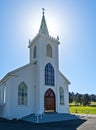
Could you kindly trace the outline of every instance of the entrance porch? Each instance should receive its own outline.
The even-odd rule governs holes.
[[[54,113],[50,112],[52,113],[46,113],[38,115],[32,114],[27,116],[22,119],[29,122],[39,123],[52,122],[65,121],[70,120],[79,119],[79,117],[75,115],[71,114],[65,114],[67,113],[63,114],[59,113],[52,112]]]

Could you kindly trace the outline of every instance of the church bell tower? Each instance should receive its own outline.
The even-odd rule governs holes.
[[[48,30],[45,18],[44,10],[43,8],[42,17],[40,28],[38,34],[32,39],[34,40],[29,41],[30,58],[30,64],[34,64],[35,66],[36,73],[35,74],[36,84],[35,82],[36,90],[36,102],[38,102],[37,107],[36,105],[37,110],[35,110],[39,113],[42,113],[42,111],[44,112],[44,93],[47,89],[52,88],[54,92],[55,90],[56,92],[57,81],[57,77],[59,69],[58,62],[58,46],[60,43],[58,38],[54,38],[50,36]],[[42,94],[43,96],[41,96]]]

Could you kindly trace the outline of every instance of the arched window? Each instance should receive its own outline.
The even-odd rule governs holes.
[[[37,56],[37,50],[36,45],[33,50],[33,58],[36,58]]]
[[[6,101],[6,86],[4,86],[3,91],[3,102],[5,105]]]
[[[55,86],[54,85],[54,70],[53,66],[49,63],[45,66],[45,85]]]
[[[46,48],[48,49],[46,49],[47,51],[46,52],[48,53],[46,54],[48,57],[52,57],[52,48],[50,44],[48,44]]]
[[[61,86],[59,89],[60,97],[60,105],[64,105],[64,90]]]
[[[27,105],[27,87],[25,83],[24,82],[20,83],[20,84],[18,88],[18,104],[21,105]]]

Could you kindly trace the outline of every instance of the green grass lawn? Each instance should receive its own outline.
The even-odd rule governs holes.
[[[96,114],[96,106],[70,106],[70,113],[74,113],[85,114]]]

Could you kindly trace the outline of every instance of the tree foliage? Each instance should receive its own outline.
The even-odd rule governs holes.
[[[86,106],[90,105],[91,101],[96,102],[96,95],[92,94],[91,95],[87,94],[82,94],[76,93],[76,94],[72,92],[69,92],[69,103],[72,103],[74,100],[75,105],[81,104],[80,105]]]

